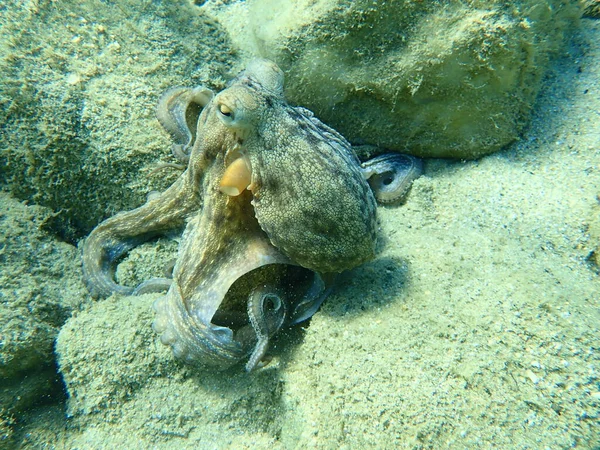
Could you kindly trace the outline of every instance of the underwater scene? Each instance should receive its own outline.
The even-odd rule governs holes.
[[[596,0],[356,0],[5,0],[0,11],[0,449],[600,449],[600,2]]]

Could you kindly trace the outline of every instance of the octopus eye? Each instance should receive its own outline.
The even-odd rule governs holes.
[[[233,119],[233,111],[227,106],[223,104],[220,104],[218,107],[220,113],[224,116]]]

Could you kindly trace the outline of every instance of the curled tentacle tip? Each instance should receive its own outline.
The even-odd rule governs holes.
[[[256,335],[257,341],[255,346],[246,365],[246,371],[249,372],[267,365],[270,359],[266,359],[266,354],[269,347],[269,341],[270,337],[279,331],[288,317],[289,309],[288,301],[278,289],[270,286],[264,285],[253,290],[248,300],[247,308],[250,324]]]
[[[362,164],[363,173],[368,181],[378,202],[383,203],[393,203],[403,200],[407,194],[414,180],[422,174],[423,166],[421,159],[412,156],[396,153],[391,153],[378,156]]]

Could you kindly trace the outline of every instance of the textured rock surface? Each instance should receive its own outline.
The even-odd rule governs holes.
[[[138,297],[114,297],[95,304],[89,309],[68,321],[61,331],[57,340],[56,349],[61,372],[69,394],[68,407],[69,415],[94,414],[102,411],[110,416],[110,409],[116,409],[136,391],[148,383],[151,378],[164,374],[166,369],[173,371],[176,365],[168,351],[156,340],[156,336],[151,327],[153,316],[151,305],[156,296],[146,295]],[[99,335],[105,336],[98,340]]]
[[[55,368],[54,341],[61,327],[74,310],[80,307],[88,295],[81,281],[79,255],[75,247],[58,241],[45,231],[56,217],[47,208],[24,205],[5,193],[0,193],[0,288],[0,426],[5,426],[0,435],[0,445],[3,441],[3,437],[12,434],[9,426],[23,410],[61,391]]]
[[[210,82],[211,86],[223,87],[223,73],[229,76],[227,55],[231,53],[226,43],[226,34],[197,15],[190,5],[165,7],[147,1],[142,8],[138,2],[120,1],[116,6],[100,2],[27,2],[13,1],[0,19],[3,35],[0,41],[0,121],[3,131],[0,135],[0,178],[15,196],[49,207],[57,211],[57,231],[71,241],[85,234],[102,219],[119,211],[140,206],[149,190],[167,187],[177,175],[168,169],[152,173],[161,160],[171,161],[171,141],[155,119],[155,109],[159,95],[173,85],[193,85]]]
[[[575,2],[561,0],[485,1],[453,2],[388,2],[324,0],[310,1],[256,0],[238,3],[206,2],[201,8],[212,13],[229,31],[235,44],[248,54],[257,54],[274,60],[287,73],[286,93],[291,101],[308,108],[354,143],[366,143],[427,157],[473,158],[496,151],[514,140],[527,123],[551,54],[561,48],[581,13]]]
[[[42,207],[23,205],[3,192],[0,196],[0,268],[0,309],[2,328],[2,341],[0,357],[0,378],[11,378],[22,372],[53,364],[53,343],[59,329],[71,314],[83,301],[88,294],[81,281],[79,254],[76,248],[68,244],[59,242],[43,230],[54,218],[52,212]]]

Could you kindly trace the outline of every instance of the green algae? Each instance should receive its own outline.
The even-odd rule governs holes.
[[[193,85],[205,83],[221,88],[224,82],[223,73],[230,66],[224,56],[232,54],[223,32],[188,8],[157,8],[147,1],[141,10],[135,2],[120,2],[118,7],[94,1],[78,3],[52,2],[31,2],[28,7],[18,2],[12,3],[8,13],[2,16],[3,39],[0,63],[0,120],[3,124],[3,132],[0,136],[0,171],[4,185],[18,198],[30,200],[53,209],[58,213],[57,232],[67,239],[74,240],[85,234],[102,219],[124,209],[130,209],[142,203],[149,190],[167,187],[177,174],[167,171],[152,172],[161,161],[171,161],[170,140],[156,121],[154,110],[160,93],[173,85]]]

